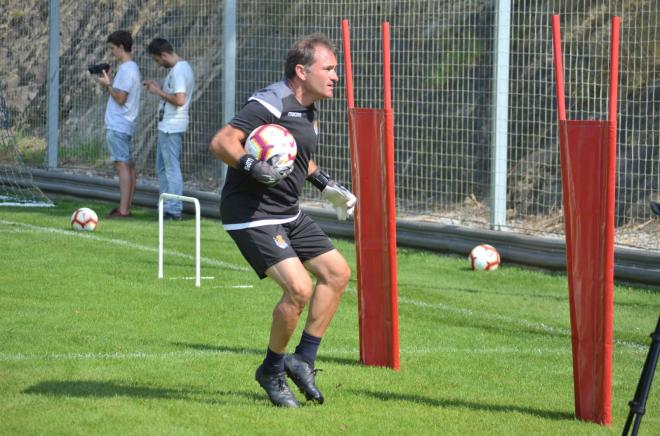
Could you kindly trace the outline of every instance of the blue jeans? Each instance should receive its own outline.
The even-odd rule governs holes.
[[[159,181],[159,193],[168,193],[178,195],[182,195],[183,191],[183,182],[180,164],[180,158],[182,143],[183,132],[169,133],[158,131],[157,154],[156,164]],[[164,202],[164,212],[176,215],[180,215],[182,211],[182,201],[168,200]]]

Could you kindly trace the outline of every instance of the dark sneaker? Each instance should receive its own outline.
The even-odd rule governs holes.
[[[131,212],[129,212],[125,214],[120,211],[119,208],[116,208],[109,212],[110,213],[106,216],[109,218],[126,218],[131,217]]]
[[[299,403],[291,392],[286,380],[284,372],[275,374],[268,374],[263,371],[263,364],[257,368],[255,375],[255,379],[266,392],[274,405],[284,407],[295,408],[299,407]]]
[[[285,370],[287,374],[305,396],[307,400],[312,400],[322,404],[324,401],[324,397],[315,385],[315,378],[316,370],[308,363],[295,354],[286,355],[284,360]]]
[[[658,202],[651,202],[650,205],[651,209],[656,215],[660,215],[660,203]]]

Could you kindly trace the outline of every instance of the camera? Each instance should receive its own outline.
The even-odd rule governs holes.
[[[88,69],[89,73],[99,75],[101,75],[103,71],[107,71],[106,72],[110,69],[110,65],[106,63],[101,63],[99,64],[92,64],[88,65]]]

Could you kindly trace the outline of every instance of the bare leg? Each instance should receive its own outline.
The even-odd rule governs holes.
[[[130,176],[131,182],[130,191],[130,195],[128,203],[128,211],[130,212],[133,203],[135,190],[136,190],[136,185],[137,177],[136,173],[135,164],[132,162],[130,162]]]
[[[316,277],[317,281],[313,295],[309,304],[308,315],[304,331],[313,336],[322,338],[338,307],[342,295],[345,290],[351,275],[350,268],[341,254],[337,250],[333,250],[306,262],[305,267]]]
[[[305,395],[306,399],[320,404],[324,403],[324,396],[316,385],[315,378],[314,361],[320,342],[337,309],[341,297],[347,285],[350,275],[350,270],[345,260],[337,250],[333,250],[305,262],[305,266],[317,279],[313,294],[309,303],[308,314],[304,333],[300,343],[294,353],[284,357],[284,368],[288,376]],[[293,323],[293,328],[288,331],[287,343],[296,324]],[[295,315],[296,321],[300,314],[299,312]]]
[[[118,161],[114,163],[117,170],[119,178],[120,192],[120,198],[119,211],[123,214],[128,214],[132,203],[132,199],[135,187],[135,173],[134,164],[131,162],[124,162]]]
[[[266,274],[278,283],[283,291],[283,296],[274,308],[268,348],[274,352],[284,354],[288,343],[295,329],[300,316],[312,294],[312,282],[307,272],[298,258],[288,258],[267,269]]]

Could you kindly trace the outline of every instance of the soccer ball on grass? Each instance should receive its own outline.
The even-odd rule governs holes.
[[[76,210],[73,214],[71,218],[71,225],[72,229],[77,230],[93,231],[96,229],[98,222],[98,216],[93,210],[89,208],[84,207]]]
[[[470,265],[473,270],[486,271],[492,271],[497,269],[500,264],[500,256],[497,250],[493,246],[486,244],[482,244],[473,248],[469,255],[469,259]]]
[[[245,147],[246,152],[261,161],[267,161],[277,169],[288,174],[292,171],[295,159],[297,155],[297,146],[294,136],[285,128],[276,124],[267,124],[258,127],[251,132],[246,140]]]

